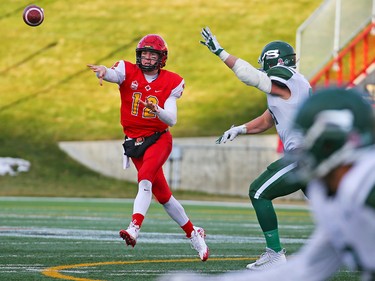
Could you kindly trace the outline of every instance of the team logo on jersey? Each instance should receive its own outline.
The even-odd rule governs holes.
[[[146,91],[150,91],[151,89],[152,88],[148,85],[146,86],[145,87]]]
[[[132,81],[131,85],[131,89],[134,90],[136,90],[138,87],[138,82],[136,81]]]

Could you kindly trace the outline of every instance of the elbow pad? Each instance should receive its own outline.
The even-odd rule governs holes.
[[[253,67],[252,65],[241,59],[237,59],[236,63],[235,64],[232,69],[232,70],[238,78],[241,81],[247,85],[252,86],[253,86],[266,93],[268,93],[267,94],[271,92],[272,83],[270,78],[268,77],[266,73],[259,70]]]

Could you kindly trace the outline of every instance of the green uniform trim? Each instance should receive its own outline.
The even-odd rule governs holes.
[[[370,191],[368,196],[365,202],[365,206],[366,205],[371,208],[375,210],[375,184],[372,188],[372,190]]]
[[[281,66],[275,66],[271,68],[266,72],[269,77],[273,76],[278,77],[284,80],[288,81],[293,76],[295,72],[291,69],[287,67]]]

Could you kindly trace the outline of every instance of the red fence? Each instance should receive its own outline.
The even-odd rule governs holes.
[[[313,89],[335,85],[345,87],[350,87],[356,85],[356,79],[364,75],[366,76],[369,68],[372,64],[375,64],[375,23],[371,23],[361,32],[329,62],[327,63],[325,67],[310,80]]]

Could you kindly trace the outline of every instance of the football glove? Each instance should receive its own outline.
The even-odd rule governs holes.
[[[200,41],[200,43],[208,47],[209,50],[213,53],[219,56],[222,51],[224,50],[220,45],[216,38],[217,37],[213,35],[208,27],[202,29],[201,34],[204,40],[205,41]]]
[[[216,140],[216,144],[227,143],[225,142],[229,139],[231,141],[235,138],[240,134],[246,134],[247,130],[246,126],[244,125],[236,126],[236,128],[233,124],[232,126],[229,130],[225,131],[223,135]]]

